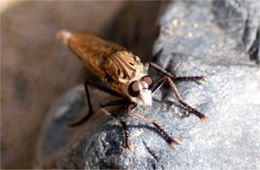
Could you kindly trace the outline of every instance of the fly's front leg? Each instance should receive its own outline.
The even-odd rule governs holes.
[[[181,105],[183,107],[189,111],[194,114],[198,117],[199,117],[203,124],[205,124],[206,120],[210,118],[208,116],[203,114],[197,110],[193,108],[183,101],[173,81],[170,77],[167,76],[165,77],[169,83],[171,87],[171,89],[174,93],[177,100]]]
[[[127,153],[131,148],[130,144],[129,143],[129,130],[127,125],[126,122],[121,119],[122,118],[117,117],[112,113],[106,109],[105,108],[105,107],[114,106],[125,105],[129,105],[131,102],[128,100],[115,100],[117,101],[113,101],[105,102],[101,103],[101,110],[107,115],[115,119],[120,122],[123,127],[124,132],[125,144],[125,148]]]
[[[162,127],[153,120],[149,118],[147,118],[141,115],[137,114],[131,111],[137,106],[135,105],[129,105],[128,108],[128,113],[134,117],[140,119],[149,123],[156,127],[164,138],[171,144],[172,148],[176,148],[176,144],[180,144],[180,141],[177,139],[172,138]]]
[[[164,76],[156,82],[154,83],[156,88],[152,89],[153,92],[160,88],[167,80],[169,83],[177,101],[182,107],[199,117],[203,124],[204,124],[209,117],[208,116],[203,114],[197,110],[193,108],[183,101],[177,89],[175,83],[174,85],[174,80],[196,80],[203,81],[206,79],[203,77],[198,76],[190,77],[174,77],[172,74],[161,68],[157,65],[152,63],[151,62],[149,66],[164,74]]]

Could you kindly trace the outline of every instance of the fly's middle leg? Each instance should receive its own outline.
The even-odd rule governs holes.
[[[110,101],[101,103],[101,111],[102,111],[107,115],[118,121],[119,121],[123,128],[124,134],[125,144],[125,148],[126,152],[130,152],[128,151],[131,150],[131,147],[129,143],[129,130],[127,125],[125,121],[124,121],[120,118],[116,116],[105,108],[105,107],[114,106],[124,105],[128,106],[131,102],[129,100],[121,99],[123,100]]]
[[[180,77],[176,77],[172,74],[159,66],[153,63],[149,63],[149,70],[150,68],[154,68],[154,69],[169,77],[174,81],[200,81],[198,82],[202,83],[206,81],[206,78],[203,76],[190,76]]]

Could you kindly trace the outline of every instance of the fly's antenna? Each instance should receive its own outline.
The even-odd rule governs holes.
[[[56,35],[56,39],[62,42],[63,44],[68,45],[68,42],[71,37],[72,33],[66,30],[61,30],[59,31],[58,31]]]

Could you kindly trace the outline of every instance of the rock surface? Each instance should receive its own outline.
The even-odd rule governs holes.
[[[66,29],[72,31],[89,31],[113,40],[129,47],[136,53],[145,56],[151,56],[153,43],[156,36],[151,36],[156,29],[145,29],[151,27],[155,21],[156,12],[152,15],[145,11],[157,11],[159,1],[155,2],[97,1],[36,1],[14,0],[0,0],[1,30],[1,116],[1,163],[0,167],[4,169],[31,169],[35,151],[35,145],[41,129],[40,128],[48,110],[57,100],[63,92],[76,85],[84,82],[88,74],[80,61],[67,49],[55,39],[56,32],[61,29]],[[141,44],[141,40],[150,43]],[[129,21],[126,25],[125,18]]]
[[[160,65],[178,76],[203,75],[207,76],[207,81],[203,84],[192,82],[182,82],[176,83],[181,95],[186,102],[209,116],[211,118],[204,126],[195,115],[183,116],[187,113],[179,107],[173,95],[163,101],[164,96],[169,92],[169,88],[165,87],[154,95],[153,107],[147,108],[138,108],[135,112],[154,119],[172,136],[179,139],[182,143],[174,150],[158,132],[154,127],[127,115],[122,110],[118,112],[122,118],[128,122],[130,134],[131,151],[127,153],[123,150],[124,140],[121,125],[115,120],[109,118],[100,112],[98,105],[101,101],[111,99],[108,95],[101,99],[104,93],[96,90],[91,90],[96,112],[90,120],[82,126],[68,129],[66,124],[84,112],[84,95],[82,87],[76,87],[67,93],[53,109],[46,123],[38,149],[38,167],[78,168],[93,169],[105,168],[142,169],[208,169],[213,167],[219,169],[231,168],[236,169],[259,169],[260,157],[259,153],[260,149],[259,143],[260,133],[259,119],[260,107],[260,70],[256,62],[259,55],[259,32],[259,15],[255,9],[259,9],[259,3],[255,1],[246,2],[242,1],[206,1],[200,2],[194,1],[190,2],[171,2],[160,20],[161,31],[154,47],[154,53],[162,51],[155,61]]]

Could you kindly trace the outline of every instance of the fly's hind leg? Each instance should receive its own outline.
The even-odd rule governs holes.
[[[90,96],[88,88],[88,85],[87,80],[84,84],[85,95],[86,101],[88,103],[86,103],[88,107],[88,111],[86,115],[78,121],[75,122],[68,125],[70,127],[78,126],[79,125],[83,123],[89,119],[93,114],[93,110],[92,105],[90,100]]]
[[[92,82],[86,81],[84,84],[85,95],[86,101],[87,106],[88,104],[88,109],[89,109],[85,115],[84,116],[84,117],[80,119],[81,120],[75,122],[68,125],[70,127],[72,127],[80,125],[89,119],[93,114],[94,113],[93,110],[90,97],[88,86],[90,85],[98,89],[114,96],[122,97],[121,96],[121,95],[114,91],[100,84]]]

